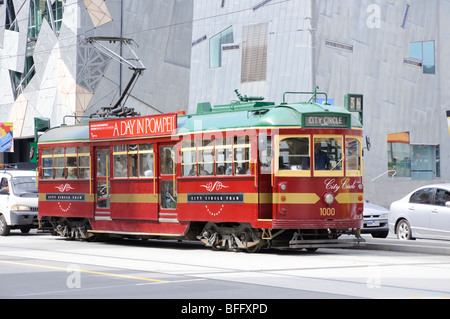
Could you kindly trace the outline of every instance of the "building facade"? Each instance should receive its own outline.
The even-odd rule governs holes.
[[[419,185],[449,181],[450,140],[446,112],[450,107],[448,87],[450,66],[446,62],[450,57],[450,22],[446,17],[450,10],[450,2],[443,0],[369,0],[363,1],[341,0],[293,0],[289,1],[253,0],[238,1],[226,0],[195,0],[194,14],[190,88],[190,111],[194,111],[196,101],[206,101],[221,104],[236,100],[234,89],[251,96],[263,96],[269,101],[280,102],[284,91],[312,91],[317,86],[331,98],[335,105],[345,106],[345,95],[354,93],[363,95],[364,116],[364,134],[370,138],[371,150],[365,150],[365,172],[366,198],[381,205],[387,206]]]
[[[169,112],[175,109],[187,107],[188,99],[193,2],[189,0],[129,0],[1,0],[0,6],[0,72],[3,80],[0,84],[0,122],[14,122],[14,138],[21,138],[33,135],[35,117],[49,118],[52,126],[74,122],[73,116],[90,116],[102,108],[114,105],[127,85],[133,73],[110,55],[99,50],[85,39],[93,37],[119,37],[132,39],[132,49],[146,68],[127,100],[127,106],[143,114],[151,114]],[[127,59],[133,58],[132,52],[120,42],[101,42],[114,53]],[[134,64],[138,61],[128,60]]]

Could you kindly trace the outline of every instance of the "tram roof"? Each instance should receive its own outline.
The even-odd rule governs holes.
[[[357,115],[342,107],[305,102],[293,103],[284,103],[277,105],[271,102],[239,102],[227,105],[219,105],[211,107],[209,103],[200,103],[198,107],[197,113],[185,115],[178,115],[178,133],[182,134],[200,131],[205,131],[234,129],[281,127],[303,127],[305,116],[319,116],[323,117],[332,116],[343,116],[349,118],[349,128],[361,128],[362,124],[360,123]],[[40,137],[39,143],[50,143],[70,141],[89,141],[89,123],[77,125],[63,125],[59,127],[50,129]]]

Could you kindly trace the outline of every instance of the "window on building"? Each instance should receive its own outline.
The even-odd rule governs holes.
[[[35,74],[35,71],[34,60],[32,56],[27,56],[25,60],[24,71],[23,73],[22,73],[11,71],[10,72],[11,77],[12,81],[12,85],[14,90],[14,94],[16,98],[21,94],[31,80]]]
[[[407,3],[406,6],[405,10],[404,15],[401,26],[403,28],[405,28],[407,20],[410,7],[409,3],[408,5]]]
[[[389,174],[398,177],[410,177],[414,180],[431,180],[440,177],[440,145],[428,145],[410,144],[408,131],[403,133],[392,134],[388,136],[388,170],[393,171]]]
[[[210,68],[216,68],[222,66],[222,45],[224,44],[233,43],[234,41],[233,30],[231,25],[230,27],[210,38]]]
[[[245,26],[243,30],[243,45],[241,75],[241,82],[244,83],[249,82],[266,81],[267,63],[268,30],[268,24],[266,23]]]
[[[8,30],[15,31],[19,31],[17,22],[16,17],[15,11],[14,4],[12,0],[7,0],[6,12],[5,29]]]
[[[43,0],[30,0],[29,22],[28,31],[28,38],[31,40],[35,40],[39,34],[42,25],[43,19],[46,19],[52,29],[57,33],[58,33],[61,27],[63,16],[63,4],[62,0],[58,0],[53,3],[49,9],[48,5],[49,1]]]
[[[409,53],[409,57],[418,60],[422,61],[423,73],[426,74],[435,74],[435,45],[434,41],[426,41],[422,42],[414,42],[410,43]]]
[[[392,172],[388,173],[397,177],[411,177],[411,158],[410,141],[409,132],[402,132],[388,135],[388,170]]]

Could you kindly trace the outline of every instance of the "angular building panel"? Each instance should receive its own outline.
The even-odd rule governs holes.
[[[187,108],[188,101],[192,12],[192,0],[153,1],[95,0],[6,0],[0,7],[0,18],[4,21],[0,30],[0,73],[8,80],[0,83],[1,109],[0,117],[14,122],[14,132],[16,139],[34,135],[32,122],[35,117],[49,117],[53,126],[61,125],[64,117],[90,115],[116,102],[131,77],[130,70],[84,41],[88,37],[104,36],[132,38],[136,43],[136,53],[148,68],[127,101],[129,107],[135,107],[143,114],[167,112],[174,108],[181,110]],[[104,44],[118,55],[129,57],[129,52],[117,42]]]

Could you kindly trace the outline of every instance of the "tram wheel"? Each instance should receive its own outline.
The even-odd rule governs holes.
[[[251,229],[247,228],[239,235],[240,239],[245,248],[245,251],[249,253],[255,253],[259,251],[262,247],[262,242],[255,242],[254,239],[253,233]]]

